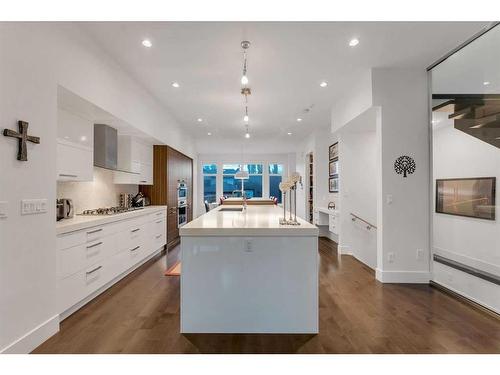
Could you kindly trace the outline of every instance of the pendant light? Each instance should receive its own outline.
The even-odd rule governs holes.
[[[243,50],[243,70],[242,74],[241,83],[243,86],[241,89],[241,93],[245,99],[245,111],[243,119],[245,126],[245,138],[248,139],[250,138],[249,125],[248,102],[248,97],[251,93],[251,89],[247,86],[249,82],[247,75],[247,50],[250,46],[251,43],[248,41],[242,41],[241,46]],[[248,178],[248,174],[243,178]]]

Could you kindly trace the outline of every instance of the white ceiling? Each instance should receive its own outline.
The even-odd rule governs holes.
[[[437,66],[432,71],[432,86],[434,94],[500,94],[500,71],[499,67],[500,55],[500,25],[495,27],[454,54]]]
[[[487,25],[485,22],[428,22],[412,23],[368,22],[186,22],[94,22],[81,25],[124,69],[129,72],[162,102],[188,133],[206,145],[220,145],[221,141],[242,142],[244,131],[244,101],[240,91],[240,81],[242,69],[242,53],[240,42],[246,39],[252,43],[248,53],[248,75],[252,92],[249,102],[250,128],[254,145],[264,139],[272,146],[271,140],[293,147],[315,128],[329,126],[332,104],[351,84],[359,72],[375,67],[415,67],[423,69]],[[352,37],[359,38],[360,44],[353,48],[347,45]],[[145,37],[153,42],[152,48],[144,48],[141,43]],[[329,84],[327,88],[320,88],[319,83],[325,79]],[[177,90],[170,85],[174,80],[182,85]],[[304,109],[312,106],[312,112],[304,114]],[[297,117],[303,117],[301,124],[296,121]],[[199,117],[204,118],[202,123],[196,122]]]

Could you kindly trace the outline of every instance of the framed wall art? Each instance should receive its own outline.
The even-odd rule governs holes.
[[[338,160],[334,160],[329,162],[329,176],[332,177],[336,175],[338,175],[339,171],[338,170]]]
[[[333,178],[329,178],[329,192],[332,193],[337,193],[339,190],[339,178],[337,177],[331,177]]]
[[[338,158],[338,142],[335,143],[329,146],[329,160],[334,160]]]
[[[437,213],[477,218],[491,220],[495,220],[496,177],[481,177],[477,178],[436,179],[436,204],[435,209]]]

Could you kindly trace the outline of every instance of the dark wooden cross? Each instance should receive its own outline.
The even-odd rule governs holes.
[[[21,161],[27,161],[27,147],[26,142],[28,141],[36,144],[40,144],[40,138],[38,137],[28,135],[28,122],[22,121],[18,121],[19,133],[9,129],[4,129],[3,135],[7,137],[13,137],[18,139],[19,146],[18,151],[17,159]]]

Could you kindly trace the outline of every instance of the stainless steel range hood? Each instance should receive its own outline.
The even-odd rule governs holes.
[[[117,139],[118,137],[116,129],[104,124],[94,124],[94,166],[113,170],[117,170]]]

